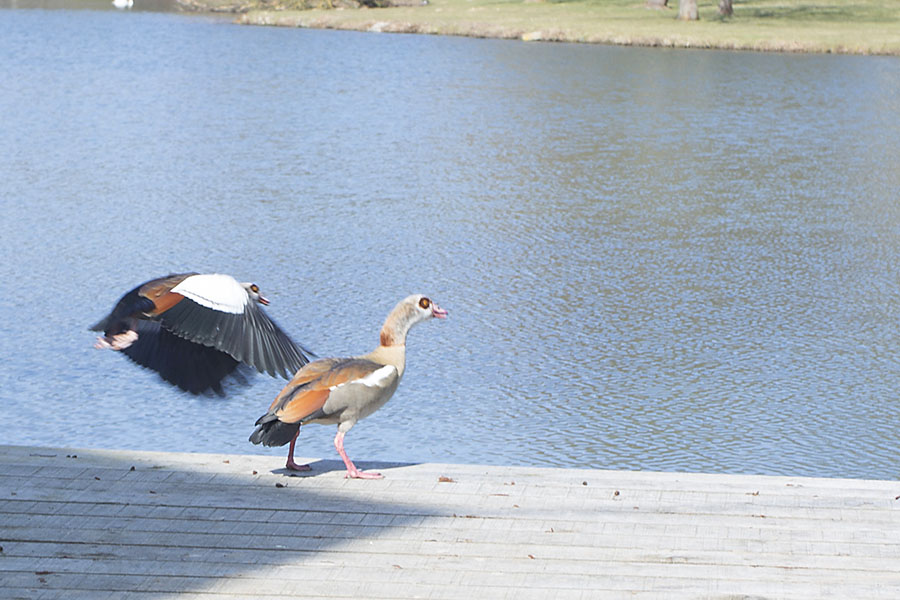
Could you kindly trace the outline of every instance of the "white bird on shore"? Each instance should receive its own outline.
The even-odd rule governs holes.
[[[112,4],[118,9],[123,9],[132,8],[133,4],[133,0],[112,0]]]

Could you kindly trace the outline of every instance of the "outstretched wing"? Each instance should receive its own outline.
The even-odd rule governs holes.
[[[228,275],[196,275],[186,279],[172,289],[172,294],[178,294],[184,298],[161,314],[160,318],[164,328],[179,336],[196,343],[214,348],[226,353],[238,361],[246,363],[259,371],[287,379],[309,361],[310,352],[297,344],[264,312],[258,303],[249,297],[244,287]]]
[[[137,322],[138,339],[122,351],[126,356],[139,365],[155,371],[165,380],[190,393],[200,394],[211,390],[224,397],[222,380],[229,375],[239,375],[236,370],[240,363],[228,354],[212,347],[197,344],[175,335],[160,326],[160,322],[142,320]]]

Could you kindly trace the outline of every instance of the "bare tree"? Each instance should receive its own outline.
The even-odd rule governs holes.
[[[733,15],[733,11],[732,0],[719,0],[718,5],[718,11],[720,15],[725,17],[729,17]]]
[[[699,15],[697,5],[697,0],[679,0],[679,10],[678,19],[688,21],[699,20]]]

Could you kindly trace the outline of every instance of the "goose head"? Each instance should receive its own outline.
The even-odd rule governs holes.
[[[264,305],[269,305],[268,299],[263,296],[260,292],[260,288],[254,283],[245,283],[240,284],[245,288],[250,299]]]

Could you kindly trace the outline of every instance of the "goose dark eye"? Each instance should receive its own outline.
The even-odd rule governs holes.
[[[422,297],[424,298],[421,298],[418,304],[423,309],[427,309],[431,306],[431,301],[426,297]]]
[[[254,293],[259,293],[259,288],[256,284],[252,284],[250,287],[250,290]]]

